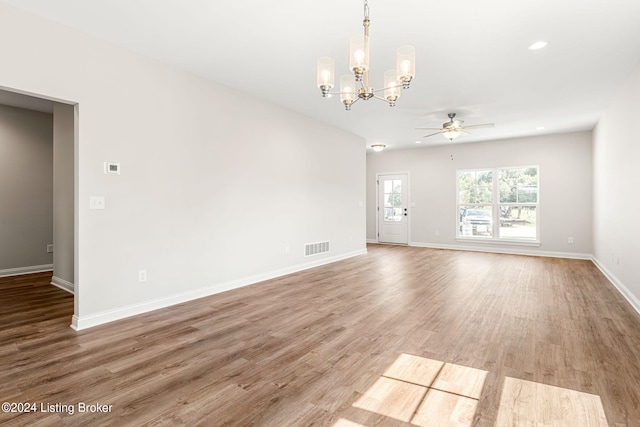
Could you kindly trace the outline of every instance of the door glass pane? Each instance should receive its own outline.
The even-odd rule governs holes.
[[[478,206],[467,206],[460,209],[460,224],[459,228],[461,236],[469,236],[492,237],[493,233],[493,227],[492,206],[480,205]]]
[[[391,180],[385,180],[384,183],[384,192],[385,194],[392,193],[393,183]]]
[[[391,222],[395,221],[394,216],[394,209],[392,208],[385,208],[384,211],[384,221],[391,221]]]
[[[402,209],[400,208],[386,208],[384,209],[385,217],[384,215],[384,220],[388,222],[398,222],[402,221]]]
[[[402,203],[402,194],[394,193],[393,198],[394,198],[394,202],[393,206],[397,208],[401,208],[403,204]]]
[[[385,194],[384,197],[384,206],[387,207],[393,207],[393,194]]]
[[[396,193],[401,193],[402,191],[402,181],[400,180],[393,180],[393,192]]]
[[[528,240],[537,240],[536,231],[537,215],[536,206],[501,205],[500,208],[500,218],[499,237],[505,239]]]

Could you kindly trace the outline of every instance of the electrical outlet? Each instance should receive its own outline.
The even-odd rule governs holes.
[[[568,244],[573,244],[574,242],[574,238],[572,237],[568,237]]]
[[[91,196],[90,199],[90,209],[94,210],[98,210],[105,209],[105,200],[104,196]]]
[[[54,248],[53,244],[48,244],[46,247],[47,254],[48,253],[53,253],[54,249]]]
[[[439,231],[435,231],[435,237],[439,237],[440,236],[440,232]]]
[[[285,254],[288,254],[286,255],[290,254],[290,246],[286,246],[284,250]]]
[[[147,280],[147,271],[145,270],[139,270],[138,272],[138,276],[139,282],[146,282]]]

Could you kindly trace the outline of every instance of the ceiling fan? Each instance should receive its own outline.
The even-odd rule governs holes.
[[[468,129],[474,129],[486,127],[492,127],[495,125],[492,123],[475,125],[467,126],[463,126],[463,120],[454,120],[456,113],[449,113],[448,116],[451,121],[443,123],[442,128],[415,128],[418,130],[437,130],[438,132],[423,136],[424,138],[439,134],[441,134],[446,138],[452,141],[454,139],[461,135],[469,135],[469,133],[465,131]]]

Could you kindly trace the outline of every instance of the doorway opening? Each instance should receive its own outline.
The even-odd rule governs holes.
[[[74,314],[78,312],[77,255],[78,230],[77,223],[77,187],[78,105],[74,103],[4,87],[0,87],[0,113],[4,114],[5,135],[3,145],[8,150],[13,150],[16,157],[10,156],[5,161],[19,161],[24,165],[26,176],[41,173],[36,185],[43,194],[31,195],[28,181],[16,176],[6,182],[6,193],[18,197],[28,197],[49,200],[37,208],[27,204],[1,216],[4,230],[10,230],[22,221],[21,227],[29,229],[32,223],[33,242],[25,242],[21,235],[7,235],[0,244],[0,253],[13,250],[16,246],[25,243],[21,254],[11,259],[6,258],[0,268],[0,275],[9,276],[48,271],[52,272],[51,284],[74,295]],[[33,146],[28,149],[39,154],[41,163],[32,163],[25,144]],[[19,215],[20,210],[31,215]],[[46,168],[40,167],[48,163]]]

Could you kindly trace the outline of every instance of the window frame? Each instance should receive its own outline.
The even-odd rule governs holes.
[[[492,244],[504,244],[524,246],[540,246],[541,242],[540,211],[540,165],[525,165],[523,166],[513,166],[495,167],[489,168],[485,167],[469,169],[462,169],[456,170],[456,230],[455,232],[456,240],[462,242],[480,242]],[[537,172],[536,202],[500,202],[500,185],[499,177],[501,171],[509,169],[525,169],[535,168]],[[535,239],[520,239],[500,237],[500,208],[503,206],[530,206],[535,207],[536,216]],[[460,203],[460,178],[462,173],[475,172],[486,172],[489,171],[492,173],[492,202],[464,203]],[[474,208],[476,207],[491,207],[492,225],[490,236],[467,235],[462,235],[461,224],[461,213],[464,208]]]

